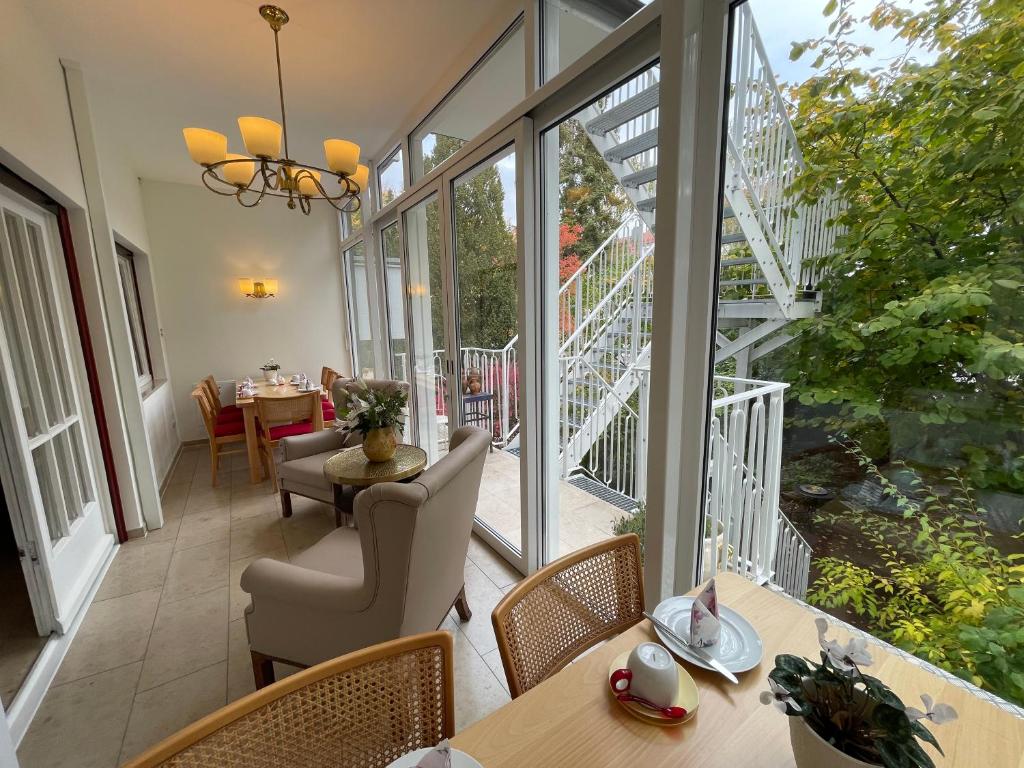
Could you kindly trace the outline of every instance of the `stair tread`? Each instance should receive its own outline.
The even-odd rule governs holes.
[[[653,212],[656,208],[656,196],[643,199],[636,203],[636,207],[641,211]]]
[[[607,110],[586,124],[586,131],[593,133],[604,134],[617,127],[658,107],[660,84],[656,83],[612,108]]]
[[[605,159],[611,162],[621,162],[626,159],[657,146],[658,134],[658,129],[654,128],[643,133],[634,138],[618,144],[604,153]]]
[[[658,168],[657,163],[633,173],[628,174],[621,179],[621,184],[625,187],[636,188],[643,184],[655,181],[657,177]]]

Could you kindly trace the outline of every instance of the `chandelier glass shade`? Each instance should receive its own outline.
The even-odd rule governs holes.
[[[244,207],[256,207],[266,196],[286,198],[289,209],[298,208],[308,215],[313,201],[323,199],[340,211],[353,213],[360,208],[360,194],[369,179],[368,166],[359,163],[360,147],[351,141],[331,138],[323,142],[326,168],[298,162],[290,158],[278,34],[290,18],[283,10],[273,5],[263,5],[258,9],[273,31],[277,66],[281,122],[257,116],[238,117],[238,126],[247,154],[228,153],[226,135],[208,129],[192,127],[184,128],[183,134],[191,159],[204,168],[201,179],[206,187],[217,194],[234,197]]]

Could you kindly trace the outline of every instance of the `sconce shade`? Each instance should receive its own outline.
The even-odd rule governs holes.
[[[247,151],[252,155],[263,158],[274,159],[280,157],[282,130],[281,125],[274,121],[260,117],[247,116],[238,118],[238,125]]]
[[[246,160],[249,162],[233,162],[222,166],[225,179],[230,183],[243,187],[247,186],[252,179],[255,172],[253,161],[245,155],[228,153],[226,159],[231,160]]]
[[[183,129],[183,134],[191,159],[198,164],[209,165],[225,160],[227,148],[227,139],[225,135],[214,131],[201,128],[191,127]]]
[[[329,139],[324,141],[324,151],[328,167],[331,171],[348,175],[355,173],[358,165],[360,147],[352,142],[339,139]]]
[[[251,278],[239,278],[239,287],[242,294],[246,296],[253,294],[253,282]]]
[[[367,185],[369,174],[369,169],[367,165],[359,164],[351,178],[359,187],[360,191],[364,191]]]
[[[276,295],[278,290],[278,279],[264,278],[256,280],[249,278],[239,278],[239,286],[242,294],[247,297],[262,299],[271,297]]]
[[[278,280],[270,278],[264,278],[263,282],[265,291],[269,295],[276,295],[278,292]]]
[[[313,180],[319,181],[321,178],[321,173],[311,169],[301,169],[305,172],[298,176],[298,192],[303,195],[314,197],[319,195],[319,191]]]

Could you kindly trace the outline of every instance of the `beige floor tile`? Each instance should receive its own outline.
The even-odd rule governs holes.
[[[521,580],[522,575],[510,564],[481,539],[474,534],[471,539],[469,549],[469,557],[491,580],[499,589],[503,589]]]
[[[240,494],[233,494],[230,505],[232,521],[269,514],[279,515],[281,511],[277,495],[263,493],[255,494],[249,494],[244,492]]]
[[[459,629],[464,633],[478,653],[483,654],[495,649],[497,645],[490,617],[491,612],[504,595],[501,591],[472,561],[467,561],[464,570],[467,599],[472,613],[471,621],[465,622],[456,619]]]
[[[19,762],[25,768],[113,768],[117,765],[122,741],[131,710],[141,663],[133,663],[63,685],[54,686],[49,690],[18,751]]]
[[[201,594],[216,589],[222,588],[228,585],[229,562],[229,541],[220,540],[174,552],[168,571],[161,602],[167,603]]]
[[[228,591],[226,587],[193,597],[160,605],[139,683],[139,691],[147,690],[218,662],[227,660],[227,625]]]
[[[251,557],[265,553],[273,553],[281,551],[285,545],[279,517],[275,511],[258,516],[232,521],[230,527],[230,560],[234,560]]]
[[[193,485],[185,505],[184,511],[186,515],[201,512],[205,510],[226,507],[230,504],[231,496],[231,487],[226,483],[214,488],[209,487],[198,489]]]
[[[246,567],[252,562],[263,557],[267,557],[284,562],[288,560],[286,552],[283,546],[275,551],[270,551],[249,557],[231,561],[229,576],[230,599],[229,610],[229,620],[233,622],[243,616],[244,609],[250,604],[250,595],[241,589],[240,582],[241,576]]]
[[[221,662],[154,688],[138,693],[135,697],[121,752],[121,761],[132,758],[163,739],[191,723],[223,706],[226,702],[227,662]]]
[[[234,701],[254,691],[255,687],[247,634],[244,619],[237,619],[230,622],[228,648],[227,693],[228,702]]]
[[[147,544],[145,545],[168,543],[174,544],[177,538],[182,520],[182,512],[169,513],[165,511],[164,516],[164,524],[161,528],[148,531],[145,537],[133,541],[133,543]]]
[[[292,518],[282,518],[280,525],[284,538],[289,558],[293,558],[335,529],[333,513],[327,505],[319,504],[314,508],[301,511],[295,510]]]
[[[460,631],[455,631],[455,709],[456,731],[462,730],[510,701],[509,694],[484,660]]]
[[[176,550],[209,543],[216,541],[227,541],[230,533],[230,508],[226,505],[221,508],[210,509],[186,515],[182,518],[181,525],[175,544]]]
[[[499,681],[507,693],[509,689],[506,676],[499,651],[496,647],[495,649],[483,655],[482,658],[495,676]]]
[[[55,678],[56,686],[144,659],[161,592],[157,588],[92,603]]]
[[[115,597],[162,586],[170,563],[173,550],[173,542],[158,543],[150,541],[146,547],[142,545],[145,539],[131,540],[120,547],[94,599],[100,601]]]

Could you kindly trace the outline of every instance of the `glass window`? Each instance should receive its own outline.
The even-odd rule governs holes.
[[[542,82],[547,82],[606,37],[613,30],[650,2],[650,0],[544,0],[541,4],[541,19],[543,58],[541,64]]]
[[[417,180],[450,157],[468,141],[476,136],[525,97],[525,48],[523,27],[521,19],[489,50],[485,56],[458,84],[439,106],[414,131],[411,142],[413,180]]]
[[[364,241],[360,241],[345,251],[343,255],[347,294],[350,337],[353,349],[354,363],[354,372],[365,378],[373,378],[376,369],[371,311],[372,304]]]
[[[341,217],[342,239],[346,240],[361,230],[363,225],[363,209],[362,206],[354,212],[342,212]]]
[[[379,197],[379,208],[384,208],[402,194],[405,188],[402,152],[401,147],[379,165],[377,170]]]
[[[133,253],[118,243],[116,248],[121,286],[125,301],[131,337],[135,369],[137,378],[141,387],[152,386],[152,374],[149,345],[144,322]]]
[[[399,231],[397,221],[381,229],[381,243],[384,272],[387,316],[391,351],[391,374],[394,379],[410,381],[411,371],[409,356],[409,348],[406,336],[404,296],[402,285],[402,275],[399,245]]]

